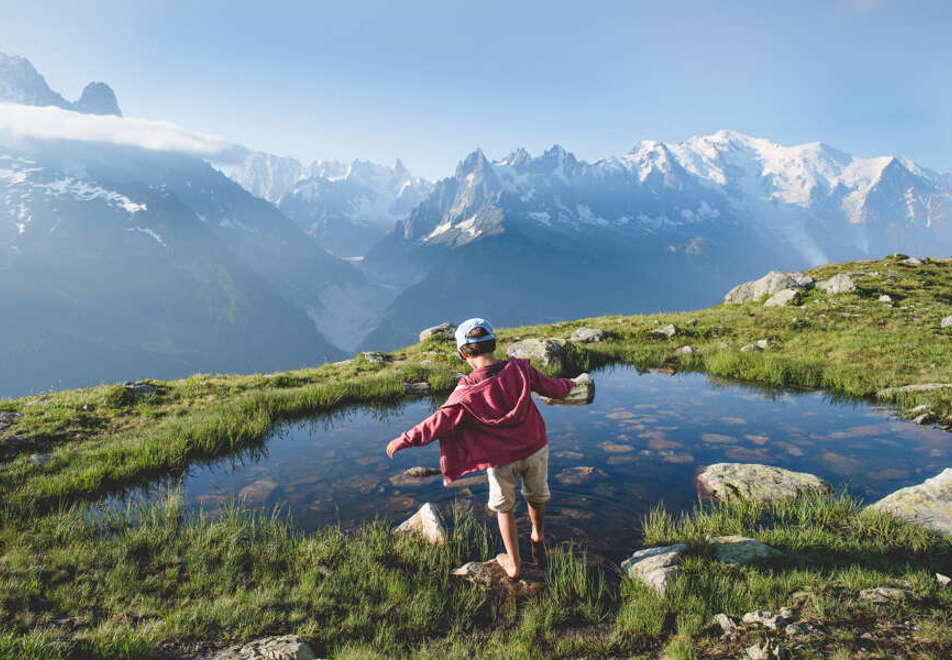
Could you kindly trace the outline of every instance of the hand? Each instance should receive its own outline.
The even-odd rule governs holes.
[[[402,444],[400,439],[394,439],[387,445],[386,452],[389,458],[393,458],[394,454],[402,448]]]

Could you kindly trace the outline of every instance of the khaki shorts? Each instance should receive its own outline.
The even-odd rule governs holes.
[[[508,512],[513,510],[515,505],[515,488],[517,475],[522,479],[521,492],[526,501],[534,505],[542,504],[551,497],[547,482],[547,468],[549,449],[548,444],[528,457],[502,466],[488,469],[489,495],[488,507],[495,512]]]

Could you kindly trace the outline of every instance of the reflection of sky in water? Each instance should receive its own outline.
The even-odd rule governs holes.
[[[890,417],[886,409],[866,403],[836,402],[819,393],[769,392],[693,374],[640,373],[629,367],[614,367],[596,373],[597,401],[588,407],[541,407],[547,424],[551,451],[548,533],[558,540],[575,539],[614,559],[635,545],[640,517],[660,501],[674,509],[689,508],[696,500],[694,477],[700,468],[714,462],[755,462],[815,473],[869,501],[935,474],[949,465],[949,435]],[[263,447],[204,466],[193,466],[182,480],[188,502],[209,509],[234,494],[257,506],[286,506],[305,530],[339,522],[346,525],[380,516],[397,522],[427,500],[436,503],[448,514],[454,500],[468,502],[482,514],[487,493],[484,474],[470,475],[444,489],[439,477],[417,480],[400,479],[403,470],[412,466],[438,466],[439,443],[398,453],[392,462],[384,454],[386,443],[436,409],[433,400],[421,399],[388,408],[356,408],[313,419],[285,423],[270,436]]]

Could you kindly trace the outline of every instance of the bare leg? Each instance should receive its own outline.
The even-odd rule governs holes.
[[[528,507],[529,517],[532,524],[532,529],[530,539],[533,543],[538,543],[542,541],[544,537],[544,527],[545,501],[534,505],[529,502]]]
[[[511,579],[515,579],[519,575],[521,566],[521,560],[518,542],[518,535],[514,511],[507,512],[497,512],[497,518],[502,538],[507,552],[497,555],[497,561]]]

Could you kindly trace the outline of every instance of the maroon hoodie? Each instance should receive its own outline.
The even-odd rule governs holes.
[[[573,387],[572,380],[549,378],[530,365],[528,360],[511,358],[507,361],[478,369],[462,379],[443,405],[429,417],[400,436],[401,449],[428,444],[439,438],[441,449],[440,467],[447,483],[467,473],[507,464],[526,457],[541,449],[547,442],[544,421],[531,396],[532,391],[553,398],[565,398]]]

